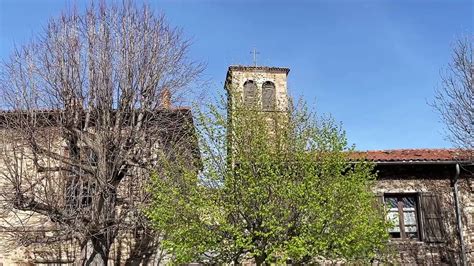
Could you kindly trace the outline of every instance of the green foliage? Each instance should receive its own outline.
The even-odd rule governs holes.
[[[153,177],[153,203],[146,212],[156,228],[165,233],[163,245],[177,263],[197,261],[218,262],[241,262],[247,259],[255,259],[256,263],[271,262],[313,262],[318,259],[333,260],[337,259],[366,262],[381,254],[388,239],[387,229],[389,225],[384,218],[384,213],[378,210],[375,196],[370,189],[374,180],[373,165],[367,162],[349,162],[346,155],[353,149],[348,147],[344,132],[329,118],[318,118],[302,104],[282,112],[264,112],[236,105],[230,110],[214,105],[197,112],[196,121],[203,166],[199,171],[188,169],[186,162],[177,160],[165,163],[164,170]]]

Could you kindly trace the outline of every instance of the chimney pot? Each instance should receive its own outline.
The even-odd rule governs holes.
[[[164,88],[161,93],[160,96],[160,103],[162,108],[166,109],[170,109],[171,107],[171,94],[169,89],[168,88]]]

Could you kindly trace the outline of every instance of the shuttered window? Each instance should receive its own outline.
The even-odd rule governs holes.
[[[256,107],[258,101],[257,96],[257,87],[254,81],[250,80],[249,80],[244,83],[244,102],[246,106],[251,107]]]
[[[276,94],[274,82],[267,81],[263,83],[262,88],[262,106],[263,110],[270,111],[275,109],[275,105],[276,105],[275,101],[276,96],[274,95]]]
[[[80,167],[76,165],[65,165],[64,168],[69,170],[63,170],[62,173],[65,177],[65,204],[68,211],[72,210],[77,211],[82,208],[91,206],[93,193],[95,190],[95,184],[91,180],[90,174],[88,174]],[[85,166],[96,167],[98,162],[97,154],[91,148],[86,146],[79,147],[75,146],[76,157],[76,161]],[[71,153],[68,147],[64,147],[64,157],[71,157]]]
[[[387,219],[393,222],[393,227],[389,229],[390,236],[395,239],[417,239],[428,243],[445,242],[447,238],[447,219],[446,210],[441,203],[440,196],[435,193],[424,192],[419,194],[384,194],[383,199],[387,214]]]

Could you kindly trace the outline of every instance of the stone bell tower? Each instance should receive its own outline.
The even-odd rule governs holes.
[[[238,100],[246,106],[252,107],[258,110],[270,112],[284,112],[288,110],[287,76],[290,70],[286,68],[262,66],[230,66],[228,69],[225,85],[228,97],[228,107],[230,111]]]
[[[254,110],[258,112],[262,112],[268,119],[269,124],[273,125],[272,121],[277,117],[283,117],[286,121],[289,105],[289,101],[287,89],[287,77],[289,72],[289,68],[272,67],[262,66],[229,66],[225,83],[225,88],[227,92],[227,106],[228,122],[231,129],[239,122],[234,116],[234,110],[242,108],[249,110]],[[233,167],[235,166],[234,155],[236,149],[231,131],[228,131],[228,137],[229,145],[227,150],[229,162]],[[270,129],[268,135],[274,135],[275,131]]]

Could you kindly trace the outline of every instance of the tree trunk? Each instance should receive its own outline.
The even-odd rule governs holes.
[[[87,243],[82,246],[81,250],[81,254],[74,264],[75,266],[83,265],[87,265],[98,266],[107,265],[108,259],[108,254],[110,250],[110,245],[107,245],[107,243],[98,239],[94,240],[88,240]]]
[[[267,254],[263,254],[259,256],[256,256],[255,259],[256,265],[258,265],[259,266],[264,264],[267,256],[265,255]]]
[[[128,266],[143,265],[148,265],[149,262],[152,256],[156,251],[156,247],[154,242],[155,240],[149,229],[145,227],[136,235],[134,240],[135,242],[131,250],[128,258],[124,264]]]

